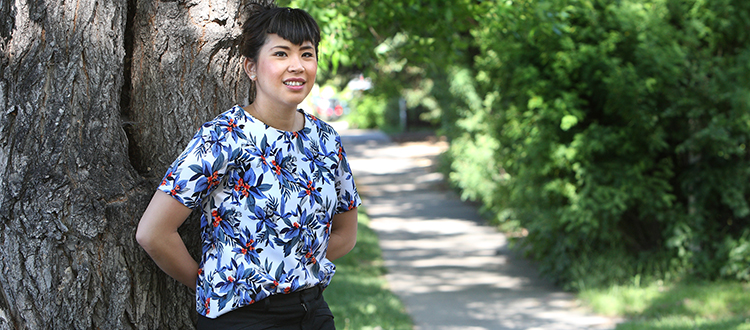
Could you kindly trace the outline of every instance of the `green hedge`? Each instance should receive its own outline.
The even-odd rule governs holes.
[[[451,92],[462,106],[452,110],[459,121],[450,124],[452,169],[451,178],[467,198],[480,200],[498,220],[525,228],[529,234],[518,241],[546,275],[569,288],[628,281],[634,276],[665,278],[688,275],[709,278],[725,277],[750,280],[750,159],[747,148],[750,131],[750,6],[747,0],[620,0],[511,0],[482,2],[477,8],[476,23],[472,35],[479,50],[474,62],[455,65],[451,74]]]

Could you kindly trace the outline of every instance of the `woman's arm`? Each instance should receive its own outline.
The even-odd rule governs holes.
[[[161,269],[173,278],[195,290],[198,268],[198,264],[189,254],[186,247],[177,230],[190,214],[192,210],[162,191],[156,191],[150,203],[142,216],[137,229],[136,238],[138,242]]]
[[[357,209],[356,207],[351,210],[334,215],[332,221],[332,227],[328,245],[327,256],[328,260],[335,260],[345,255],[352,250],[356,243],[358,222],[357,215]]]

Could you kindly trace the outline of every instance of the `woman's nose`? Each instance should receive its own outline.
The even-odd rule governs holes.
[[[288,71],[293,72],[304,72],[305,68],[302,64],[302,60],[296,57],[292,57],[290,60],[289,66],[288,67]]]

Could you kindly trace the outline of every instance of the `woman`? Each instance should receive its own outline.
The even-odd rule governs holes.
[[[244,69],[251,81],[249,105],[242,107],[236,106],[203,125],[184,151],[172,164],[139,223],[136,238],[161,269],[177,280],[195,290],[200,329],[334,329],[333,317],[321,294],[333,275],[336,267],[330,262],[349,252],[355,244],[357,228],[357,208],[360,202],[339,136],[330,126],[296,107],[309,93],[315,81],[320,34],[318,25],[310,15],[299,9],[256,6],[243,27],[243,43]],[[194,208],[201,212],[202,257],[199,264],[192,259],[177,231]]]

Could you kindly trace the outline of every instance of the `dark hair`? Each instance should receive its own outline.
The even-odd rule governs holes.
[[[277,7],[273,4],[265,5],[266,6],[255,3],[250,5],[248,17],[243,25],[241,54],[252,61],[257,61],[259,51],[266,42],[268,34],[276,34],[296,45],[302,45],[305,41],[309,41],[314,45],[316,57],[318,56],[318,47],[320,40],[320,29],[314,18],[305,11],[300,9],[281,7]],[[249,103],[253,103],[255,96],[255,84],[251,81],[250,86]]]

